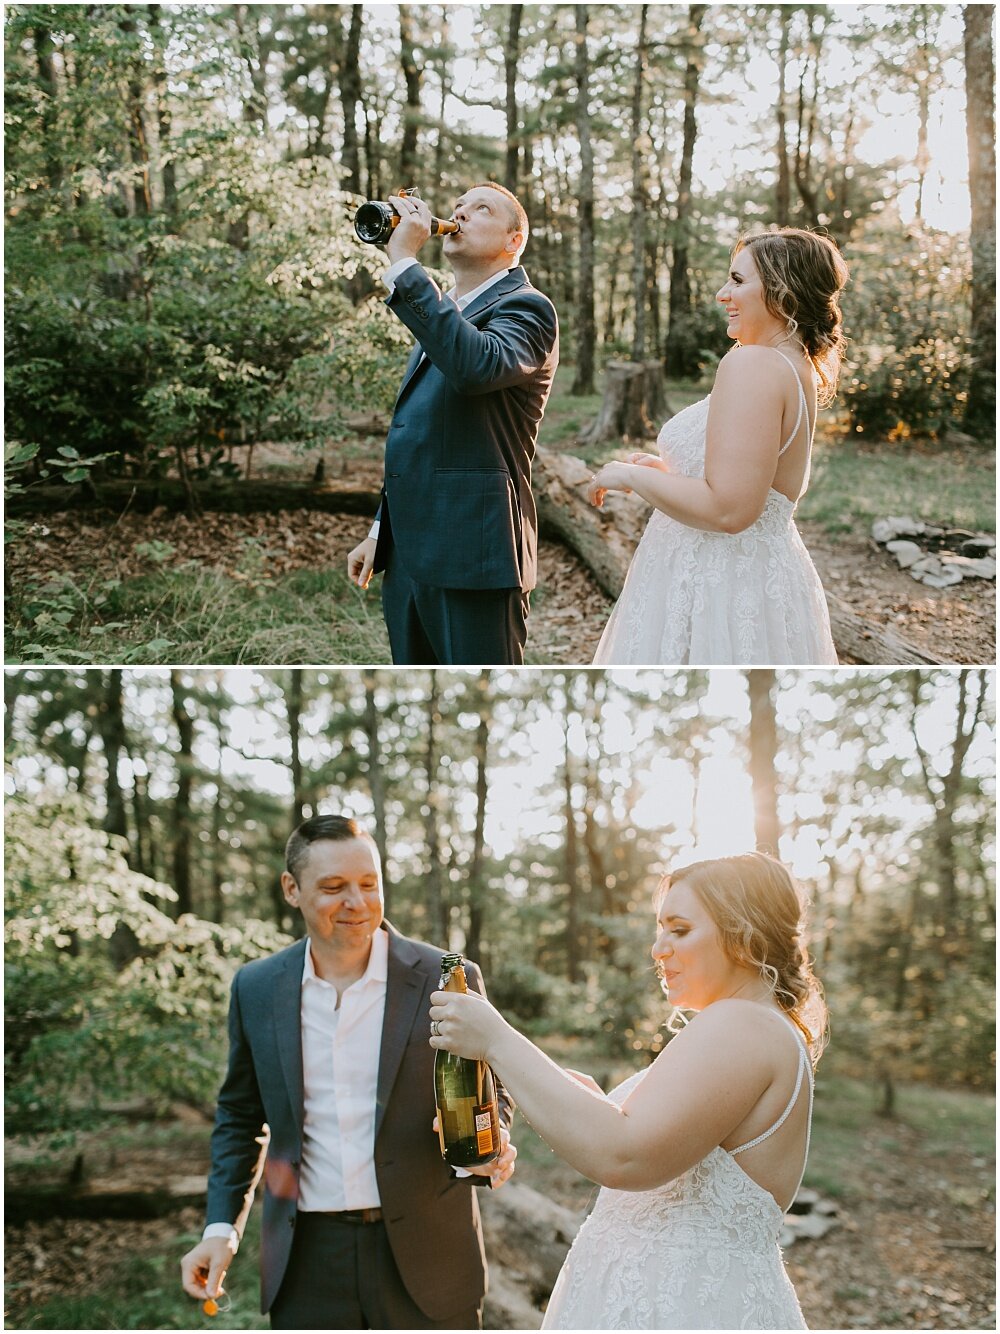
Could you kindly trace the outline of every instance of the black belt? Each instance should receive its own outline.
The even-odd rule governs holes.
[[[324,1212],[322,1216],[327,1217],[333,1220],[353,1225],[364,1225],[382,1222],[383,1214],[380,1207],[352,1210]]]

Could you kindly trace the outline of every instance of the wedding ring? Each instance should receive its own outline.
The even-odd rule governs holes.
[[[440,1027],[438,1021],[432,1020],[430,1025],[430,1029],[432,1036],[439,1037],[440,1035]]]

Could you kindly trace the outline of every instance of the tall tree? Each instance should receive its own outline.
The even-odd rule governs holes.
[[[594,394],[594,356],[596,337],[594,288],[595,241],[594,218],[594,157],[591,133],[590,92],[590,60],[588,48],[588,30],[589,6],[585,3],[574,6],[576,30],[574,70],[577,94],[576,101],[576,124],[580,147],[581,170],[578,186],[578,224],[579,276],[575,327],[576,339],[576,368],[571,393],[576,396]]]
[[[634,362],[642,362],[646,355],[646,287],[645,276],[646,248],[645,243],[647,199],[646,179],[645,130],[643,109],[648,56],[647,33],[648,4],[642,4],[640,9],[631,110],[632,160],[631,200],[632,206],[631,230],[633,269],[634,328],[631,355]]]
[[[424,810],[427,858],[426,897],[431,937],[447,949],[449,943],[448,915],[444,897],[444,883],[440,839],[439,805],[440,801],[438,731],[441,720],[439,709],[439,672],[431,671],[426,706],[426,733],[425,770],[426,790]]]
[[[970,3],[963,6],[967,127],[971,213],[972,278],[971,291],[971,336],[973,368],[964,419],[969,430],[987,440],[996,429],[996,162],[994,105],[995,89],[995,65],[992,34],[994,6]]]
[[[749,767],[753,793],[756,849],[777,856],[780,832],[777,809],[777,778],[775,762],[777,751],[777,730],[775,706],[776,674],[773,669],[750,669],[747,674],[750,709],[749,754]]]
[[[475,736],[474,753],[476,780],[476,810],[472,852],[469,871],[469,902],[467,952],[471,958],[485,963],[483,952],[483,930],[488,889],[484,881],[485,818],[488,792],[489,733],[491,712],[490,673],[482,670],[476,683],[478,699],[478,719]]]
[[[520,51],[520,33],[523,4],[511,4],[508,8],[508,26],[503,50],[505,81],[506,147],[504,178],[504,185],[516,195],[519,187],[521,151],[517,88],[518,66]]]
[[[191,871],[193,836],[192,792],[194,773],[193,739],[194,735],[194,721],[187,704],[185,686],[178,671],[171,669],[170,678],[172,716],[178,738],[176,769],[176,788],[173,810],[173,830],[172,875],[173,887],[177,895],[176,912],[177,916],[194,911]]]
[[[341,157],[342,173],[342,182],[345,189],[358,194],[362,191],[359,146],[357,130],[357,109],[363,98],[363,87],[360,66],[360,49],[364,6],[359,4],[350,5],[350,17],[346,38],[343,42],[338,84],[343,116],[343,137]]]
[[[692,4],[688,8],[685,38],[686,56],[684,82],[684,110],[682,149],[673,232],[673,250],[670,273],[669,306],[669,321],[665,352],[665,369],[671,376],[687,376],[697,374],[699,349],[693,345],[689,330],[692,307],[692,298],[689,272],[690,256],[693,157],[697,133],[696,112],[703,55],[702,25],[708,5]]]
[[[775,222],[780,226],[788,226],[791,221],[791,177],[787,133],[788,108],[787,103],[787,71],[789,51],[789,33],[792,14],[791,6],[783,5],[779,11],[780,30],[778,56],[779,79],[776,106],[777,139],[776,143],[777,171],[775,191]]]
[[[406,187],[416,184],[418,130],[421,119],[421,94],[422,78],[421,67],[417,58],[413,18],[410,4],[399,4],[400,57],[406,95],[403,116],[403,130],[400,152],[400,172],[401,184]]]
[[[97,706],[98,710],[97,724],[102,740],[106,765],[106,808],[103,829],[124,838],[128,838],[128,826],[124,796],[119,780],[118,772],[120,759],[127,751],[127,739],[123,712],[122,669],[111,669],[104,674]]]

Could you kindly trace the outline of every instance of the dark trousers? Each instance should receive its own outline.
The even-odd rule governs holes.
[[[384,1223],[355,1224],[339,1221],[334,1214],[299,1213],[296,1220],[295,1236],[285,1277],[270,1311],[272,1328],[314,1330],[347,1329],[481,1329],[480,1307],[457,1312],[452,1319],[431,1320],[414,1304],[402,1282],[391,1251]],[[433,1238],[428,1238],[428,1262],[447,1266],[447,1257],[433,1255]]]
[[[521,665],[523,661],[529,596],[518,588],[473,590],[440,588],[411,580],[394,550],[390,550],[382,583],[382,604],[394,664],[419,665]]]

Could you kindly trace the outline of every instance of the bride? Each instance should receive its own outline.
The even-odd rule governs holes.
[[[569,1165],[603,1186],[564,1263],[548,1306],[543,1329],[785,1329],[806,1327],[777,1245],[782,1219],[800,1184],[808,1151],[813,1089],[812,1070],[823,1047],[826,1011],[801,938],[801,904],[791,875],[781,863],[761,853],[693,863],[665,877],[656,895],[657,933],[652,953],[661,982],[676,1010],[696,1012],[651,1065],[605,1096],[589,1077],[562,1070],[479,996],[436,992],[432,998],[432,1046],[488,1061],[534,1128]]]
[[[672,417],[658,436],[659,455],[637,454],[602,466],[590,483],[590,500],[600,507],[608,490],[635,491],[655,508],[593,661],[601,665],[837,664],[822,585],[792,519],[807,484],[818,403],[827,405],[835,393],[844,342],[838,296],[849,278],[846,266],[830,238],[799,229],[784,228],[741,239],[734,250],[729,276],[716,296],[728,315],[727,332],[737,343],[720,361],[711,395]]]

